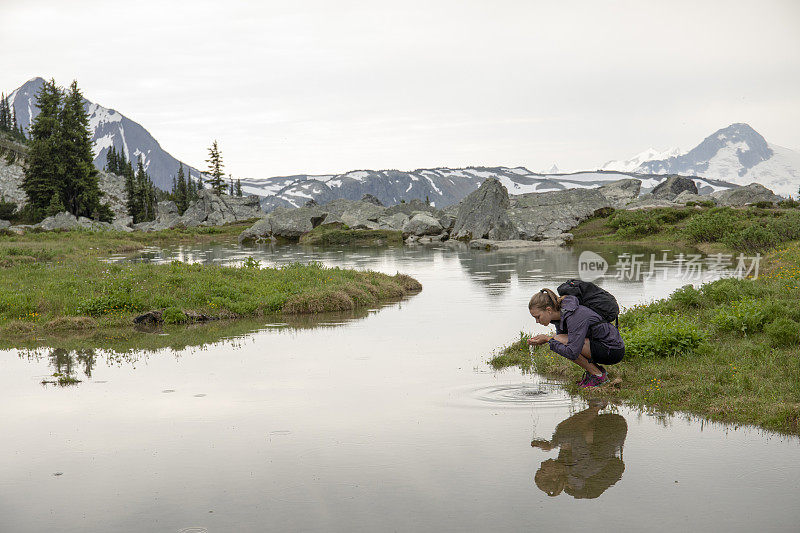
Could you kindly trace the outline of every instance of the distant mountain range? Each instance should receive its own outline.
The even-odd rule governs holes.
[[[470,167],[461,169],[437,168],[410,171],[390,170],[357,170],[340,174],[287,176],[241,179],[244,193],[261,195],[264,208],[268,210],[278,206],[299,206],[312,199],[322,203],[338,198],[358,199],[365,194],[372,194],[388,205],[413,199],[427,200],[440,207],[455,204],[490,177],[499,179],[512,194],[549,191],[575,187],[592,187],[621,178],[636,177],[643,180],[643,192],[652,189],[666,173],[694,176],[700,190],[707,191],[758,182],[783,195],[797,195],[800,184],[800,153],[771,144],[747,124],[738,123],[719,130],[685,153],[676,148],[663,151],[650,149],[626,161],[608,161],[597,171],[564,173],[555,165],[545,172],[533,172],[523,167]],[[134,161],[141,156],[146,169],[159,189],[169,190],[178,166],[178,160],[164,150],[142,126],[114,110],[86,100],[84,106],[89,115],[98,169],[105,166],[106,154],[112,145]],[[35,96],[45,80],[36,77],[11,93],[9,99],[15,111],[18,122],[26,131],[39,112]],[[188,165],[191,175],[197,178],[202,172]]]
[[[106,155],[111,146],[124,153],[127,159],[132,160],[135,166],[138,157],[142,158],[144,167],[156,186],[164,190],[172,190],[172,176],[176,175],[179,164],[178,160],[163,149],[144,127],[116,111],[84,99],[84,108],[88,114],[95,154],[95,166],[99,169],[104,169],[106,162]],[[9,103],[13,108],[19,125],[27,132],[31,123],[40,112],[36,102],[36,95],[46,80],[37,76],[9,94]],[[193,177],[198,178],[201,172],[192,167],[184,165]]]
[[[409,171],[387,170],[359,170],[336,175],[301,175],[269,178],[260,180],[242,180],[242,188],[245,193],[261,196],[263,210],[270,211],[277,207],[299,207],[312,199],[321,204],[337,198],[358,200],[365,194],[370,194],[378,198],[386,206],[413,199],[427,200],[433,205],[440,208],[455,204],[477,188],[488,178],[494,178],[500,181],[513,196],[533,192],[545,192],[575,188],[593,188],[619,179],[634,178],[642,180],[642,192],[648,192],[667,176],[607,171],[595,171],[564,174],[544,174],[532,172],[523,167],[469,167],[461,169],[440,168]],[[703,195],[737,186],[723,181],[694,178],[699,190]]]
[[[643,153],[628,161],[609,161],[600,168],[611,170],[625,170],[646,174],[677,174],[723,180],[740,185],[757,182],[771,189],[777,194],[797,196],[800,185],[800,153],[769,143],[749,125],[744,123],[734,123],[711,134],[690,151],[683,153],[676,148],[663,153]]]

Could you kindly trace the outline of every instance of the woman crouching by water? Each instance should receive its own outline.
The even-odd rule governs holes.
[[[579,383],[582,388],[593,387],[603,384],[608,378],[606,370],[600,365],[612,365],[621,361],[624,355],[624,343],[616,327],[612,324],[607,322],[591,309],[579,304],[577,297],[570,295],[559,297],[551,290],[546,288],[533,295],[529,303],[529,312],[539,324],[547,326],[554,321],[557,335],[536,335],[528,340],[529,345],[540,345],[548,342],[551,350],[576,363],[585,370],[583,378]]]

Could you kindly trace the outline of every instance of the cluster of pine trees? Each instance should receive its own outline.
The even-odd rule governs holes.
[[[18,125],[14,110],[10,107],[8,99],[4,94],[0,94],[0,132],[3,132],[13,139],[20,142],[25,142],[27,139],[21,126]]]
[[[137,167],[135,172],[132,162],[127,159],[123,151],[117,151],[113,144],[106,155],[105,171],[125,177],[125,190],[127,198],[127,211],[135,223],[150,221],[155,219],[157,199],[157,191],[149,175],[145,170],[141,158],[137,162]]]
[[[174,201],[178,209],[179,214],[183,215],[191,202],[197,200],[198,196],[198,191],[203,188],[203,184],[202,180],[198,178],[197,183],[192,179],[191,175],[187,175],[184,171],[183,163],[180,163],[176,177],[173,175],[172,188],[172,192],[168,194],[168,199]]]
[[[94,157],[90,132],[88,128],[89,120],[83,106],[83,97],[75,80],[66,91],[51,80],[44,83],[36,97],[40,113],[34,120],[29,129],[30,136],[22,186],[29,200],[26,217],[34,221],[66,210],[76,216],[83,216],[107,222],[113,221],[113,213],[107,204],[101,204],[101,192],[99,188],[98,173],[93,164]]]

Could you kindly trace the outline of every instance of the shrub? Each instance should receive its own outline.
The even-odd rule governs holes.
[[[721,239],[723,243],[733,249],[751,253],[763,251],[773,247],[778,244],[781,240],[777,232],[773,229],[754,224],[751,224],[740,230],[729,234]]]
[[[673,292],[670,298],[679,305],[685,307],[698,308],[703,306],[706,300],[701,292],[693,287],[692,285],[687,285]]]
[[[800,344],[800,323],[786,317],[779,317],[767,325],[764,329],[766,333],[769,337],[772,345],[776,347],[782,347]]]
[[[733,302],[747,297],[751,298],[766,297],[765,291],[751,280],[747,279],[728,278],[724,278],[703,285],[700,290],[702,294],[716,304]]]
[[[176,307],[167,307],[163,313],[163,320],[165,324],[179,324],[187,322],[188,320],[187,316],[182,312],[182,310]]]
[[[622,334],[626,345],[626,355],[637,358],[659,358],[692,355],[706,342],[706,335],[693,321],[672,317],[652,315],[649,320],[629,329],[623,328]]]
[[[744,299],[722,308],[711,318],[711,323],[718,332],[737,332],[745,335],[755,333],[762,330],[771,310],[766,302],[757,300]]]
[[[0,219],[5,220],[9,220],[13,218],[16,214],[17,208],[17,204],[12,202],[7,202],[4,198],[0,197]]]
[[[762,209],[770,209],[775,207],[774,203],[770,201],[762,200],[763,201],[758,201],[752,204],[753,206],[754,207]]]
[[[792,198],[787,199],[789,200],[785,200],[778,202],[778,207],[791,209],[800,206],[800,202]]]
[[[691,218],[687,223],[683,231],[686,238],[692,242],[714,242],[719,240],[729,232],[732,227],[736,226],[737,222],[737,218],[732,209],[728,208],[717,208],[697,215]]]

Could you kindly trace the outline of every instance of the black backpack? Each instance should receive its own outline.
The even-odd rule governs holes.
[[[618,327],[619,306],[614,296],[608,292],[593,283],[577,279],[570,279],[558,286],[557,291],[560,296],[572,295],[577,297],[580,304],[593,310],[602,318],[611,324],[616,321]]]

